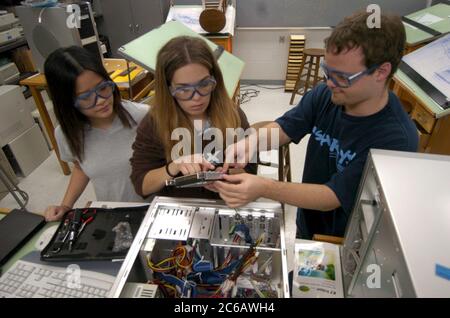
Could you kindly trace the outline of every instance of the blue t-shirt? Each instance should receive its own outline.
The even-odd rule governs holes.
[[[311,239],[314,234],[344,236],[346,225],[353,207],[363,169],[369,150],[373,148],[416,152],[418,147],[418,136],[416,126],[408,116],[396,96],[390,91],[388,103],[380,112],[364,117],[357,117],[346,114],[342,106],[338,106],[331,101],[331,90],[324,84],[320,84],[303,96],[299,104],[276,121],[293,142],[297,143],[307,134],[311,134],[308,144],[302,183],[324,184],[334,191],[341,204],[339,208],[333,211],[324,212],[299,208],[297,214],[297,228],[302,238]]]

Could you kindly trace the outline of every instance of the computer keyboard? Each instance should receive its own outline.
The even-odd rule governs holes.
[[[72,273],[65,268],[34,263],[22,260],[19,260],[11,268],[0,277],[0,298],[94,298],[107,297],[110,290],[115,280],[114,276],[104,274],[91,271],[82,270],[74,285]]]

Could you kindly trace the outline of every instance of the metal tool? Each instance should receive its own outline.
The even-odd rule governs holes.
[[[89,217],[85,220],[83,222],[81,226],[78,231],[77,238],[79,237],[85,228],[87,224],[88,224],[94,220],[94,216],[93,215]]]
[[[51,251],[52,253],[56,253],[55,254],[60,252],[68,236],[69,230],[70,219],[67,217],[66,217],[63,225],[59,231],[52,250]]]
[[[223,173],[219,172],[211,171],[204,172],[199,172],[194,174],[182,176],[175,178],[171,180],[166,180],[166,186],[174,186],[178,188],[195,187],[199,187],[210,183],[214,181],[223,179]]]
[[[74,242],[76,241],[78,231],[81,225],[82,219],[82,211],[78,209],[76,209],[72,220],[70,224],[69,237],[68,236],[69,242],[69,251],[72,251]]]
[[[52,249],[52,253],[56,254],[60,252],[66,241],[69,235],[69,231],[67,231],[64,236],[62,240],[61,241],[57,246]]]

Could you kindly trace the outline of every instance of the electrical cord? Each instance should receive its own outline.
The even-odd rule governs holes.
[[[260,91],[253,89],[242,89],[241,88],[239,97],[240,103],[241,104],[243,104],[248,102],[253,98],[257,97],[259,95]]]
[[[240,94],[239,96],[240,104],[243,104],[248,102],[253,98],[258,97],[260,90],[255,89],[249,87],[254,87],[271,90],[275,90],[284,89],[284,86],[270,87],[265,86],[257,84],[249,84],[245,85],[241,85]]]
[[[250,87],[256,87],[266,89],[273,90],[284,89],[285,87],[283,86],[269,87],[258,84],[245,84],[240,86],[243,88]]]

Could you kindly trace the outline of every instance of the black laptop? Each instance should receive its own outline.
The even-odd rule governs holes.
[[[14,209],[2,219],[0,221],[0,267],[4,265],[8,260],[11,257],[39,230],[45,225],[45,221],[43,217],[29,212],[25,210]]]

